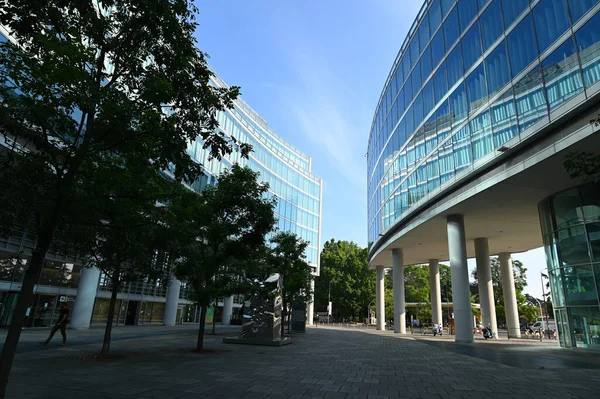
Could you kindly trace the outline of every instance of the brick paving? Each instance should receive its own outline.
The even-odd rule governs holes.
[[[212,351],[201,354],[190,352],[195,343],[195,328],[179,329],[176,334],[155,334],[151,336],[117,340],[113,346],[113,352],[124,356],[108,361],[95,361],[89,356],[99,349],[98,343],[27,352],[17,355],[7,397],[20,399],[123,398],[289,398],[329,398],[360,399],[404,398],[599,398],[600,374],[598,369],[573,368],[539,369],[516,367],[474,356],[457,353],[456,347],[436,346],[412,337],[400,337],[388,332],[338,328],[309,328],[306,334],[296,336],[293,344],[282,347],[268,347],[222,344],[222,336],[207,336],[206,347]],[[530,352],[514,352],[514,356],[536,356]],[[585,357],[596,357],[600,354],[586,352]],[[478,350],[489,350],[479,342]],[[543,355],[553,356],[551,351]]]

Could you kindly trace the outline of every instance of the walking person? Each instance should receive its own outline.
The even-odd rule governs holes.
[[[46,341],[39,342],[44,345],[46,345],[50,342],[57,331],[60,330],[62,335],[63,341],[61,345],[62,346],[66,345],[66,339],[67,337],[66,332],[66,328],[68,321],[69,310],[68,309],[65,302],[59,302],[59,315],[58,320],[56,324],[52,329],[49,336]]]
[[[319,320],[319,316],[317,313],[314,317],[315,326],[318,327]]]

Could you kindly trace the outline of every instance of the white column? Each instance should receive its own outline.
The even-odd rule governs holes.
[[[307,302],[307,325],[313,325],[314,313],[314,287],[315,283],[313,278],[313,280],[311,280],[311,289],[312,293],[310,299],[308,304]]]
[[[177,308],[178,308],[181,283],[173,274],[170,274],[170,282],[167,291],[167,296],[163,316],[163,324],[166,326],[174,326],[176,323]]]
[[[455,342],[473,342],[472,311],[470,297],[470,293],[469,274],[468,270],[464,218],[462,215],[449,215],[447,219],[448,242],[451,272],[452,292],[454,313],[455,337]]]
[[[429,262],[429,271],[430,293],[430,297],[432,309],[432,323],[442,325],[443,321],[442,318],[442,314],[441,293],[440,284],[439,263],[437,259],[430,259]]]
[[[224,298],[223,302],[222,323],[225,325],[230,325],[231,317],[232,317],[233,305],[233,296],[228,297]]]
[[[97,291],[100,274],[100,270],[94,267],[83,267],[81,271],[81,275],[78,283],[77,292],[74,305],[70,323],[70,327],[76,329],[84,329],[89,328],[94,306],[94,303]]]
[[[376,266],[376,322],[376,326],[377,330],[385,330],[385,293],[384,274],[385,276],[384,266]]]
[[[487,238],[478,238],[474,240],[476,261],[478,281],[478,287],[483,326],[491,328],[494,338],[498,338],[497,323],[493,287],[489,254],[489,246]]]
[[[521,338],[519,319],[514,280],[514,274],[512,261],[510,253],[499,253],[500,270],[502,282],[507,329],[510,338]]]
[[[403,254],[402,249],[392,249],[393,280],[394,300],[394,332],[405,334],[406,332],[405,294],[404,279],[404,273]]]

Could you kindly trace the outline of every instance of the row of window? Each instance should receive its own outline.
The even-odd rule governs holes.
[[[396,130],[389,146],[391,152],[386,151],[383,155],[381,165],[385,173],[377,185],[374,181],[369,184],[370,201],[369,205],[370,239],[374,238],[412,204],[464,168],[529,127],[559,106],[600,79],[600,14],[597,14],[571,36],[567,36],[562,44],[526,75],[517,82],[488,108],[487,103],[492,91],[501,69],[510,70],[506,63],[495,70],[490,62],[498,48],[462,82],[458,84],[447,100],[440,103],[437,110],[404,146],[398,141],[405,119],[400,122],[400,129]],[[407,204],[400,200],[400,209],[388,199],[390,193],[407,191]],[[531,17],[527,14],[514,30],[518,31],[522,25],[532,27]],[[449,134],[453,136],[442,145],[438,146]],[[467,124],[463,125],[468,116],[475,113]],[[417,182],[417,187],[411,188],[411,179]],[[415,168],[426,157],[428,161]],[[397,188],[405,184],[406,190]],[[511,78],[507,75],[505,83]],[[383,212],[379,212],[381,205]]]
[[[383,153],[382,158],[402,145],[429,112],[446,95],[448,91],[493,43],[497,46],[486,58],[485,63],[488,79],[487,84],[482,78],[484,68],[483,64],[470,74],[468,83],[472,100],[467,109],[452,109],[454,113],[468,112],[480,104],[485,93],[491,95],[517,74],[566,31],[571,23],[581,18],[596,1],[586,1],[542,0],[535,4],[532,12],[509,33],[506,39],[497,43],[502,34],[528,6],[528,1],[501,1],[483,2],[487,7],[463,35],[459,43],[454,45],[459,34],[459,20],[463,14],[472,19],[473,12],[461,11],[461,7],[477,11],[477,5],[470,4],[474,1],[462,0],[452,10],[411,72],[410,52],[406,53],[401,64],[396,71],[380,107],[378,119],[382,121],[381,126],[375,125],[370,139],[369,156],[370,185],[376,185],[384,172],[380,155],[398,121],[402,120],[392,138]],[[437,67],[443,56],[453,45],[454,47],[445,60]],[[427,77],[437,68],[435,74],[427,82]],[[438,7],[437,2],[433,2],[430,11]],[[537,38],[537,40],[522,40],[523,37]]]

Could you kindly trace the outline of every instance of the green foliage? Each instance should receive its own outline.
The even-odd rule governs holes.
[[[333,313],[336,318],[358,320],[367,317],[366,311],[369,306],[374,307],[375,303],[375,272],[368,269],[368,252],[366,248],[360,248],[356,243],[331,239],[325,243],[321,255],[321,269],[320,274],[315,283],[315,310],[320,311],[326,311],[329,291],[331,286],[331,300],[333,304]]]
[[[513,260],[513,269],[516,295],[518,304],[520,305],[526,303],[526,298],[523,294],[523,290],[527,285],[527,281],[526,274],[527,270],[521,262],[517,260]],[[500,263],[498,257],[491,257],[490,260],[492,280],[494,299],[496,306],[504,304],[504,300],[502,286],[502,282],[500,270]],[[477,271],[476,269],[472,271],[472,276],[475,280],[475,282],[471,284],[472,293],[477,292],[478,296],[478,280]]]
[[[307,263],[305,253],[308,243],[303,240],[293,233],[285,232],[279,232],[270,240],[273,245],[269,259],[269,265],[273,272],[277,273],[281,276],[283,281],[282,298],[282,318],[284,322],[281,325],[283,336],[286,317],[288,314],[288,307],[298,302],[305,303],[309,301],[312,296],[313,267]]]
[[[25,229],[37,239],[31,256],[0,361],[0,394],[4,392],[28,303],[48,250],[53,247],[58,250],[75,236],[76,226],[98,225],[109,217],[98,212],[87,213],[88,204],[95,203],[99,210],[112,208],[101,201],[113,202],[111,183],[123,186],[132,170],[122,162],[158,171],[169,170],[176,181],[194,182],[203,171],[187,152],[188,142],[200,138],[215,158],[239,148],[245,155],[251,148],[237,142],[218,130],[217,112],[231,105],[239,92],[239,88],[223,89],[212,86],[209,81],[212,74],[194,39],[196,8],[190,0],[153,1],[135,0],[112,0],[92,2],[68,2],[56,0],[15,0],[2,3],[0,21],[20,44],[0,43],[0,121],[6,147],[0,154],[0,187],[5,205],[0,210],[0,235],[7,237],[16,229]],[[108,190],[104,192],[85,189],[95,184]],[[57,245],[55,234],[58,230],[64,244]],[[108,173],[116,164],[122,171]]]
[[[168,224],[171,234],[169,245],[169,252],[178,254],[179,258],[175,260],[174,273],[179,279],[188,283],[194,300],[206,309],[212,300],[244,292],[250,286],[244,276],[260,273],[265,266],[265,235],[273,229],[275,222],[273,210],[275,205],[274,200],[267,197],[268,186],[257,181],[258,173],[234,164],[231,170],[225,170],[220,176],[216,185],[207,187],[200,193],[182,190],[179,196],[169,204],[169,213]],[[204,330],[202,325],[199,331],[198,350],[202,347]]]
[[[540,318],[540,308],[537,306],[535,306],[527,304],[523,304],[518,306],[518,308],[519,316],[521,320],[525,320],[530,323],[535,321]]]
[[[598,182],[600,178],[600,155],[586,151],[577,151],[567,154],[564,160],[563,165],[565,169],[569,174],[571,178],[583,178],[586,180],[590,180]],[[590,119],[590,124],[596,128],[600,127],[600,114],[597,118]]]

